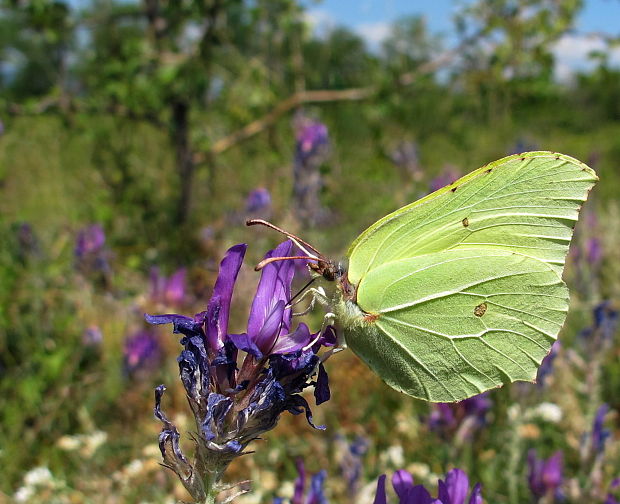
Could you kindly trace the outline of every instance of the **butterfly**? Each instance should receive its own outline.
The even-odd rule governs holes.
[[[535,381],[537,370],[561,330],[569,309],[569,291],[562,278],[565,260],[580,209],[598,178],[593,170],[574,158],[558,153],[539,151],[512,155],[486,165],[437,191],[384,217],[370,226],[351,245],[347,253],[348,267],[344,268],[325,258],[306,242],[296,240],[314,262],[309,265],[316,273],[338,284],[336,298],[329,303],[337,325],[347,346],[391,387],[414,397],[434,402],[456,402],[514,381]]]

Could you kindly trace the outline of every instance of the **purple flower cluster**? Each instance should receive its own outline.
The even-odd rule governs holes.
[[[460,176],[458,169],[453,166],[449,165],[444,168],[441,174],[431,179],[429,186],[429,193],[436,191],[449,184],[457,180]]]
[[[392,485],[397,496],[399,504],[482,504],[481,485],[476,484],[470,494],[469,478],[465,472],[459,469],[453,469],[446,474],[445,480],[438,480],[438,497],[434,499],[423,485],[414,485],[414,478],[409,472],[402,470],[395,472],[392,478]],[[385,485],[386,476],[382,475],[378,480],[377,491],[374,504],[388,504]]]
[[[327,471],[323,470],[311,477],[310,483],[310,487],[306,493],[306,481],[307,479],[305,467],[303,460],[299,459],[296,464],[298,475],[294,484],[294,493],[292,498],[290,499],[289,504],[329,504],[324,494],[324,485]],[[284,499],[277,497],[273,500],[273,504],[284,504]]]
[[[545,357],[542,361],[537,373],[536,383],[541,387],[544,386],[546,380],[548,376],[552,373],[553,369],[553,364],[559,352],[561,345],[560,341],[555,341],[551,347],[550,351]]]
[[[307,117],[303,117],[297,121],[296,134],[296,153],[297,161],[303,163],[307,162],[309,158],[316,155],[327,146],[329,142],[329,138],[327,126],[319,121],[315,121]]]
[[[254,217],[268,218],[271,211],[272,200],[270,192],[265,188],[257,188],[250,191],[245,202],[245,213]]]
[[[293,260],[273,262],[265,266],[253,301],[245,334],[232,334],[227,331],[233,288],[246,251],[246,245],[240,244],[229,249],[221,263],[218,277],[206,310],[192,317],[174,314],[153,316],[146,315],[147,321],[154,324],[174,324],[174,333],[182,334],[181,343],[184,347],[178,358],[180,374],[197,426],[195,461],[191,464],[180,450],[178,431],[160,410],[160,401],[165,389],[164,385],[157,387],[155,413],[164,425],[159,440],[165,465],[174,470],[193,497],[198,500],[214,493],[213,486],[231,461],[242,453],[249,443],[276,426],[280,414],[286,411],[296,414],[305,412],[308,422],[314,426],[308,402],[299,393],[312,384],[317,405],[330,399],[328,379],[323,362],[331,352],[318,355],[321,348],[334,346],[337,338],[331,327],[323,334],[312,334],[304,323],[292,328],[291,288],[295,267]],[[289,257],[293,255],[293,244],[287,240],[265,257]]]

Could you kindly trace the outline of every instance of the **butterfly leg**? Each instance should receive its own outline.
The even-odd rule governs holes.
[[[324,290],[321,286],[317,288],[312,288],[307,290],[298,300],[291,304],[291,307],[295,306],[304,300],[305,298],[310,297],[311,299],[309,307],[305,310],[303,312],[293,313],[294,316],[301,316],[306,314],[313,310],[315,306],[316,302],[324,306],[330,303]]]

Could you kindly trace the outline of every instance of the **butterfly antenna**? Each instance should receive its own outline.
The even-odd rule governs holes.
[[[255,271],[259,271],[269,264],[280,261],[291,260],[306,260],[304,261],[313,260],[319,260],[313,257],[303,256],[285,256],[281,257],[273,257],[267,258],[263,260],[255,267]]]
[[[289,238],[310,258],[317,260],[325,260],[324,256],[314,247],[299,237],[263,219],[250,219],[246,221],[246,226],[261,225],[279,232]]]

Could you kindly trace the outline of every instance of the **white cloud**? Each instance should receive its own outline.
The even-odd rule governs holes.
[[[553,53],[556,59],[555,68],[555,75],[557,80],[563,82],[570,81],[576,71],[588,71],[594,69],[595,63],[588,55],[595,51],[609,52],[609,63],[614,66],[620,66],[620,48],[609,49],[604,41],[600,37],[596,36],[573,35],[569,34],[560,38],[554,46]]]
[[[391,24],[387,22],[375,22],[373,23],[365,23],[357,25],[355,28],[356,33],[363,38],[371,49],[378,49],[379,45],[389,36],[391,29]]]

